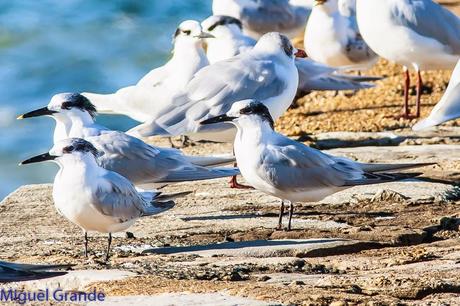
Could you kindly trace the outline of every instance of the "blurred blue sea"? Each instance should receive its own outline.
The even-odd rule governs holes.
[[[211,0],[149,0],[145,1],[127,0],[48,0],[32,1],[24,0],[12,1],[0,0],[0,200],[22,184],[52,182],[57,169],[56,165],[46,164],[19,167],[17,163],[28,157],[45,152],[52,146],[52,133],[55,122],[49,118],[37,118],[19,121],[15,119],[17,115],[46,105],[54,93],[74,91],[110,92],[119,88],[135,83],[151,69],[162,64],[170,57],[171,39],[176,27],[182,20],[189,19],[201,20],[211,14]],[[134,125],[133,121],[120,117],[107,117],[99,116],[98,121],[113,128],[126,129]]]

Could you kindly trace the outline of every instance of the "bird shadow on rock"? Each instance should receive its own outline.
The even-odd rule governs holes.
[[[194,252],[216,250],[236,250],[246,248],[262,247],[291,246],[310,244],[317,244],[339,242],[346,241],[346,239],[315,239],[313,240],[257,240],[247,241],[233,242],[217,243],[205,245],[184,246],[174,247],[165,247],[149,249],[143,251],[142,253],[165,254],[172,254]]]

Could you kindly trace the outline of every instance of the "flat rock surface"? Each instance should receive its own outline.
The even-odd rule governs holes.
[[[49,280],[15,284],[29,289],[51,287],[58,283],[68,289],[90,290],[96,288],[105,292],[114,303],[137,304],[141,296],[149,296],[149,301],[159,304],[170,299],[186,305],[201,301],[206,302],[209,293],[236,305],[252,305],[252,300],[260,301],[260,305],[283,304],[298,304],[363,303],[376,300],[386,304],[402,302],[419,303],[450,301],[460,298],[460,247],[458,191],[455,185],[460,150],[453,144],[427,146],[405,145],[382,147],[357,147],[332,149],[329,153],[368,162],[438,162],[438,164],[410,170],[423,173],[422,177],[395,183],[351,188],[327,198],[319,203],[296,203],[294,213],[293,232],[274,230],[278,218],[279,200],[256,191],[229,189],[225,179],[196,183],[188,183],[166,186],[162,191],[166,193],[189,190],[194,192],[177,202],[176,207],[167,213],[139,220],[130,230],[135,238],[129,238],[123,233],[116,233],[113,243],[113,255],[109,263],[102,262],[107,239],[104,235],[90,234],[90,259],[83,258],[83,237],[81,230],[57,214],[52,202],[51,185],[24,186],[5,199],[0,205],[1,259],[29,263],[74,263],[74,271],[63,277]],[[206,143],[186,148],[188,154],[223,153],[230,151],[232,146]]]
[[[213,306],[217,305],[222,306],[232,306],[236,305],[245,306],[270,306],[281,305],[276,303],[269,303],[250,299],[231,296],[222,293],[204,294],[174,293],[176,294],[161,294],[153,296],[139,296],[117,297],[111,297],[103,302],[97,302],[89,303],[88,306],[105,305],[109,304],[116,306],[149,306],[153,305],[158,306],[169,306],[173,305],[190,306],[200,305],[205,306]]]

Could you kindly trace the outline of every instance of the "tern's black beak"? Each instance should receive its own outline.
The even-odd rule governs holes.
[[[24,165],[29,164],[36,163],[53,160],[57,158],[57,156],[50,155],[49,153],[45,153],[28,159],[20,163],[20,165]]]
[[[214,123],[227,122],[232,121],[238,117],[230,117],[225,114],[223,115],[222,115],[205,120],[200,122],[201,125],[216,124]]]
[[[55,111],[50,110],[46,107],[45,107],[38,109],[24,114],[17,117],[18,120],[29,118],[43,116],[48,115],[52,115],[57,112]]]

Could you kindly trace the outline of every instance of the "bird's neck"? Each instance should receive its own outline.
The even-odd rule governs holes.
[[[200,41],[193,41],[185,39],[178,39],[175,43],[173,54],[171,61],[176,62],[193,62],[202,61],[206,60],[206,55],[204,50]]]
[[[74,137],[82,137],[85,133],[84,131],[87,129],[92,129],[96,127],[94,120],[90,115],[86,113],[75,115],[77,114],[71,114],[69,117],[71,126],[69,130],[69,136]]]
[[[274,132],[272,126],[271,128],[270,122],[262,118],[247,118],[239,120],[237,124],[237,129],[238,129],[236,137],[236,141],[238,141],[245,146],[248,144],[257,144],[264,141],[265,138]]]
[[[197,72],[202,68],[208,65],[209,63],[204,50],[200,42],[194,42],[182,40],[177,40],[175,46],[173,53],[173,57],[167,65],[172,66],[173,70],[180,71],[180,73],[176,73],[175,81],[176,85],[181,87],[186,85],[190,80],[196,72]]]
[[[90,181],[100,176],[101,172],[105,170],[98,165],[96,159],[92,155],[88,154],[79,154],[77,155],[73,154],[69,154],[61,157],[58,163],[60,167],[60,170],[58,175],[60,180],[69,181],[79,182]]]
[[[69,135],[71,127],[71,122],[68,120],[66,120],[55,118],[56,123],[56,127],[55,127],[53,139],[54,143],[64,140],[70,137],[69,136]]]

